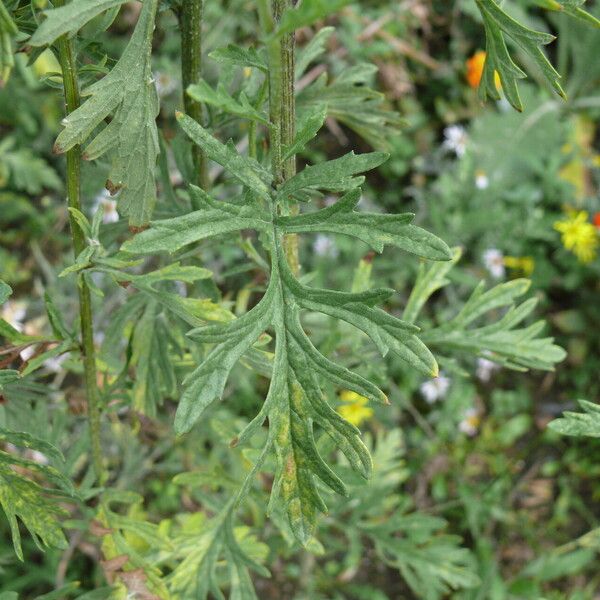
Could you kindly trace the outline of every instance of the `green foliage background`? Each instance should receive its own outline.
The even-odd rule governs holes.
[[[598,465],[599,258],[584,263],[563,244],[554,224],[577,211],[600,216],[600,86],[598,8],[593,1],[474,0],[397,3],[305,0],[273,24],[259,22],[255,1],[203,2],[203,79],[189,88],[189,97],[203,106],[203,123],[182,114],[180,1],[76,0],[54,10],[44,0],[0,2],[0,369],[0,531],[0,599],[202,598],[389,599],[594,599],[599,592]],[[95,476],[86,414],[77,291],[84,284],[92,293],[105,483]],[[276,150],[267,82],[280,41],[296,30],[296,133]],[[83,106],[65,118],[56,40],[62,36],[74,46]],[[82,210],[67,209],[64,153],[82,146]],[[488,50],[479,91],[467,84],[468,60],[480,49]],[[199,183],[193,143],[208,160],[209,191],[190,184]],[[68,218],[82,230],[86,248],[73,258]],[[289,252],[289,235],[298,235],[300,270]],[[297,173],[285,172],[297,154]]]

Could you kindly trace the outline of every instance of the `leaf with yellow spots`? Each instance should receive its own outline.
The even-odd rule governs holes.
[[[22,455],[19,449],[28,449],[43,454],[47,460],[64,460],[60,451],[50,444],[25,433],[15,432],[0,428],[0,442],[5,449],[0,451],[0,503],[9,522],[15,551],[20,560],[23,560],[18,519],[23,523],[32,536],[37,546],[42,550],[46,547],[65,548],[67,544],[59,521],[68,514],[58,503],[58,499],[73,496],[74,492],[71,482],[55,468],[42,461],[35,461]],[[53,483],[54,488],[45,488],[33,478]],[[16,448],[10,452],[6,450],[6,444],[10,444]]]
[[[123,246],[124,251],[138,253],[173,252],[203,239],[248,228],[259,230],[261,241],[271,256],[269,283],[259,304],[235,320],[193,328],[187,335],[195,341],[211,346],[207,357],[186,377],[174,424],[179,434],[189,431],[212,403],[222,397],[233,366],[268,332],[275,344],[271,383],[263,408],[233,443],[244,443],[269,420],[269,436],[265,451],[274,446],[277,465],[271,500],[271,510],[282,509],[298,542],[307,545],[315,529],[317,514],[327,509],[319,493],[318,481],[340,494],[346,494],[345,485],[320,454],[315,439],[314,427],[328,435],[359,475],[368,478],[372,469],[370,456],[360,438],[359,430],[334,410],[321,391],[320,379],[355,393],[369,402],[389,403],[384,393],[373,383],[329,359],[314,346],[301,325],[301,311],[319,312],[347,322],[368,335],[382,355],[392,352],[422,374],[435,377],[438,370],[434,357],[419,339],[419,329],[375,307],[390,297],[394,290],[376,289],[350,293],[309,287],[300,282],[290,268],[284,246],[284,236],[294,233],[329,232],[357,237],[381,253],[387,244],[432,260],[450,260],[451,252],[442,240],[411,223],[412,214],[386,215],[358,211],[362,173],[381,164],[388,156],[382,153],[352,154],[305,169],[274,190],[270,175],[257,162],[239,155],[232,145],[224,145],[186,115],[178,115],[179,124],[210,158],[229,170],[250,192],[242,205],[217,200],[192,185],[190,191],[198,210],[185,216],[155,222]],[[277,208],[290,196],[308,197],[324,190],[348,192],[333,205],[324,209],[291,216],[279,215]]]

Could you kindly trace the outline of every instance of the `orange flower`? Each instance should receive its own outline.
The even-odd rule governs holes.
[[[479,86],[482,76],[487,54],[482,50],[478,50],[473,56],[466,61],[466,65],[467,69],[466,76],[467,81],[470,87],[474,89]],[[497,88],[500,88],[501,84],[499,76],[497,72],[495,72],[495,84]]]
[[[593,221],[596,228],[600,229],[600,212],[597,212],[594,214]]]
[[[481,79],[486,58],[486,52],[482,50],[479,50],[470,58],[466,62],[467,71],[465,76],[470,87],[475,88],[479,86]]]

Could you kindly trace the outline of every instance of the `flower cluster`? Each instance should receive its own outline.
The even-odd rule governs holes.
[[[450,388],[451,380],[441,373],[437,378],[426,381],[420,387],[420,392],[428,404],[432,404],[444,398]]]

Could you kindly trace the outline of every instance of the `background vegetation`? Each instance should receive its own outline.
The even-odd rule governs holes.
[[[26,526],[13,548],[15,522],[0,518],[0,598],[200,598],[204,597],[326,599],[594,599],[600,592],[599,436],[600,296],[600,35],[593,22],[575,19],[550,0],[505,2],[504,8],[527,27],[558,36],[545,50],[560,74],[566,100],[560,98],[530,55],[511,45],[511,53],[530,78],[519,83],[523,112],[514,111],[506,97],[482,103],[477,91],[485,58],[485,28],[474,0],[346,3],[339,11],[298,30],[298,106],[301,123],[328,102],[324,128],[299,152],[299,166],[335,159],[349,152],[387,151],[391,158],[367,174],[359,207],[372,212],[415,213],[417,223],[455,248],[453,262],[429,263],[391,247],[379,255],[355,238],[320,233],[300,236],[301,281],[308,285],[358,293],[375,286],[397,290],[385,303],[386,311],[399,316],[411,305],[440,366],[440,377],[431,380],[392,354],[381,359],[376,347],[346,323],[319,313],[309,313],[302,324],[319,350],[383,387],[391,405],[371,404],[358,392],[325,387],[332,407],[360,429],[373,458],[373,477],[366,485],[340,457],[334,467],[349,489],[347,498],[321,489],[329,511],[317,519],[315,536],[303,547],[281,511],[265,514],[277,466],[269,456],[233,520],[219,520],[259,457],[262,440],[232,450],[228,445],[263,406],[273,356],[265,338],[234,368],[222,401],[213,402],[188,435],[176,435],[173,426],[183,379],[204,355],[184,336],[191,326],[247,314],[265,291],[264,253],[257,232],[231,232],[185,249],[176,256],[190,270],[180,279],[162,283],[160,299],[142,274],[168,267],[162,257],[152,256],[126,281],[114,251],[132,235],[105,185],[112,165],[104,155],[83,164],[81,220],[93,249],[73,266],[64,158],[51,152],[64,123],[61,69],[55,50],[28,43],[46,2],[5,2],[19,26],[13,66],[5,60],[0,105],[0,292],[2,314],[0,360],[0,501],[10,517],[10,505]],[[204,86],[197,89],[211,131],[264,161],[267,146],[260,119],[241,100],[240,89],[253,99],[261,94],[261,70],[241,65],[223,50],[229,44],[253,48],[260,36],[254,1],[204,2]],[[191,143],[176,122],[175,111],[183,109],[178,2],[160,3],[152,47],[151,73],[159,96],[158,198],[154,218],[175,217],[192,202],[186,184],[197,180]],[[140,14],[140,3],[131,2],[88,23],[76,41],[82,88],[103,76],[123,54]],[[84,269],[94,313],[103,467],[110,474],[104,493],[92,467],[81,358],[74,348],[78,309],[77,272]],[[568,354],[554,369],[522,372],[507,367],[549,367],[563,356],[546,345],[525,358],[494,354],[477,345],[481,328],[502,319],[507,307],[529,298],[538,300],[526,326],[545,318],[546,331]],[[434,347],[482,279],[488,287],[501,283],[506,298],[456,330],[451,353]],[[206,175],[219,199],[230,198],[230,177],[211,161]],[[410,300],[415,283],[427,274],[430,285],[428,302],[419,313]],[[336,454],[327,440],[317,440],[322,455]],[[136,153],[136,138],[124,139],[125,151]],[[314,201],[321,208],[332,203],[328,194]],[[23,515],[22,498],[36,507]],[[588,2],[585,9],[600,15],[597,3]]]

